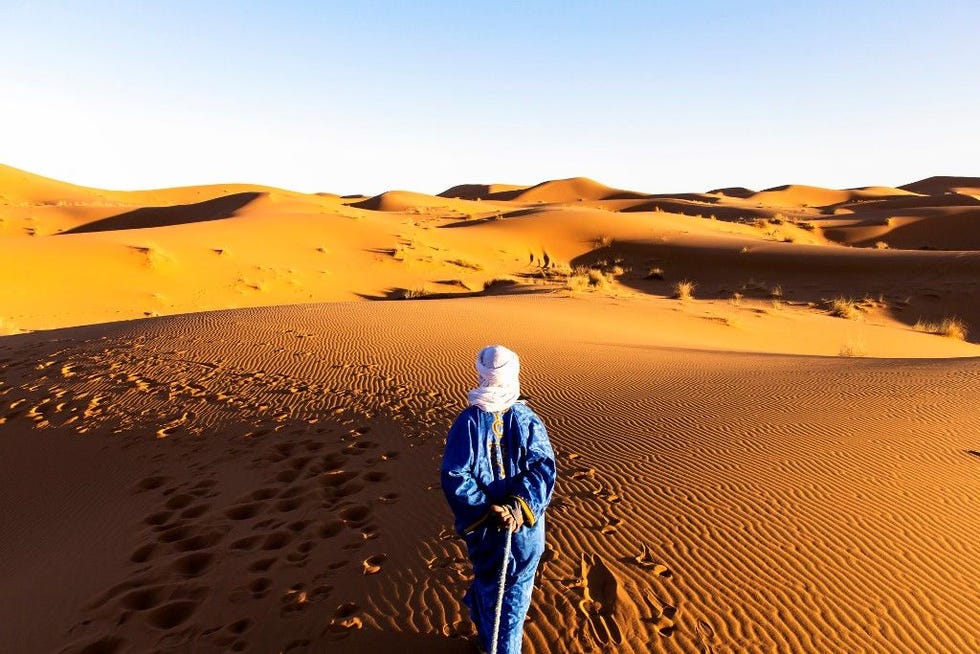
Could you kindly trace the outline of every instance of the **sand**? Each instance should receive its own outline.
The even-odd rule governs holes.
[[[670,196],[625,191],[580,178],[530,186],[467,184],[434,196],[397,191],[366,199],[235,184],[129,193],[84,188],[0,168],[3,336],[0,340],[0,589],[4,652],[470,652],[472,630],[460,602],[469,571],[437,481],[444,435],[472,381],[471,357],[482,344],[502,342],[522,354],[525,391],[547,424],[558,455],[559,483],[549,515],[548,545],[525,632],[527,652],[974,652],[980,648],[976,625],[980,524],[974,505],[980,486],[980,431],[976,293],[980,259],[968,244],[977,231],[969,218],[976,178],[935,178],[903,187],[738,189]],[[968,328],[964,339],[928,333],[953,316]],[[684,280],[695,284],[690,299],[673,297]]]

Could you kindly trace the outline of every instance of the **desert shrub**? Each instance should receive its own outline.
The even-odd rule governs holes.
[[[651,280],[664,280],[664,270],[658,267],[650,268],[644,279]]]
[[[411,289],[404,289],[401,295],[401,299],[422,299],[430,296],[433,294],[425,287],[424,286]]]
[[[608,287],[611,280],[609,276],[600,269],[596,268],[587,268],[580,266],[574,269],[571,274],[566,280],[566,290],[575,291],[602,289]]]
[[[854,301],[849,298],[839,297],[832,300],[829,304],[829,310],[830,315],[847,319],[855,319],[860,315],[860,311]]]
[[[969,332],[965,323],[960,319],[953,317],[947,317],[938,323],[928,322],[920,320],[916,322],[913,328],[918,331],[940,335],[958,340],[965,340]]]
[[[693,293],[696,286],[694,282],[684,280],[676,283],[674,286],[674,299],[689,300],[694,297]]]
[[[888,243],[884,241],[878,241],[874,243],[874,248],[879,250],[888,249],[889,247]]]
[[[838,354],[842,357],[863,357],[866,353],[866,349],[864,343],[859,339],[849,339],[841,345]]]

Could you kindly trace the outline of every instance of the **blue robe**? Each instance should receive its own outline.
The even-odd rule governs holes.
[[[517,502],[524,516],[524,524],[512,537],[512,550],[508,568],[497,652],[501,654],[518,654],[521,650],[524,620],[530,603],[535,571],[544,549],[545,535],[545,511],[551,498],[556,476],[555,457],[544,426],[539,417],[523,403],[518,403],[502,414],[501,457],[502,471],[498,463],[494,427],[495,415],[472,406],[462,412],[449,430],[441,467],[442,487],[455,517],[455,527],[466,543],[474,574],[474,579],[464,598],[477,629],[482,647],[490,652],[496,600],[506,532],[490,512],[491,505]]]

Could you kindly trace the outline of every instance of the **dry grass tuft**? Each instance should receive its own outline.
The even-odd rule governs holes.
[[[887,242],[883,241],[878,241],[874,243],[874,248],[880,250],[889,249],[889,246]]]
[[[461,259],[454,259],[452,260],[448,260],[447,263],[460,267],[476,271],[480,271],[484,268],[479,264],[471,262]]]
[[[943,319],[940,323],[934,323],[921,320],[917,321],[913,328],[918,331],[940,335],[958,340],[965,341],[969,331],[965,323],[960,319],[953,317],[948,317]]]
[[[431,296],[433,294],[424,286],[411,289],[404,289],[401,295],[401,299],[423,299]]]
[[[644,279],[651,280],[664,280],[664,276],[665,274],[663,269],[658,267],[650,268]]]
[[[696,287],[696,283],[686,280],[678,282],[674,285],[674,293],[673,297],[676,299],[685,300],[693,299],[694,295],[694,290]]]
[[[847,319],[855,319],[859,317],[860,311],[856,303],[851,298],[838,297],[830,302],[828,311],[830,315]]]
[[[605,273],[601,269],[595,268],[576,267],[566,281],[565,289],[573,292],[587,290],[594,290],[607,289],[612,281],[611,276]]]
[[[862,357],[866,355],[866,348],[863,341],[859,339],[852,339],[850,338],[842,344],[838,353],[842,357]]]

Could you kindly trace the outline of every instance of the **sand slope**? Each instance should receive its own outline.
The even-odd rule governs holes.
[[[549,425],[559,457],[560,480],[549,518],[549,544],[526,632],[528,652],[744,652],[799,651],[973,652],[979,645],[974,627],[980,528],[976,513],[979,368],[975,360],[905,361],[720,354],[657,347],[655,330],[618,329],[619,307],[607,300],[610,329],[595,333],[579,322],[575,300],[519,298],[363,303],[241,310],[10,337],[0,342],[3,453],[0,605],[5,606],[6,642],[15,651],[466,652],[468,627],[458,601],[467,577],[465,559],[437,486],[441,440],[470,380],[470,356],[484,342],[503,341],[524,356],[525,388]],[[527,316],[531,322],[493,320],[500,315]]]
[[[617,189],[583,177],[531,185],[465,184],[435,196],[395,190],[369,198],[237,184],[126,192],[89,189],[0,166],[0,336],[0,413],[0,651],[78,654],[210,652],[469,652],[471,628],[459,603],[469,570],[437,482],[443,437],[472,381],[471,356],[484,344],[502,342],[523,355],[523,386],[552,432],[560,474],[525,644],[527,652],[977,652],[980,419],[975,407],[980,385],[980,225],[976,178],[932,178],[908,185],[837,190],[795,185],[760,191],[734,187],[703,193],[653,194]]]

